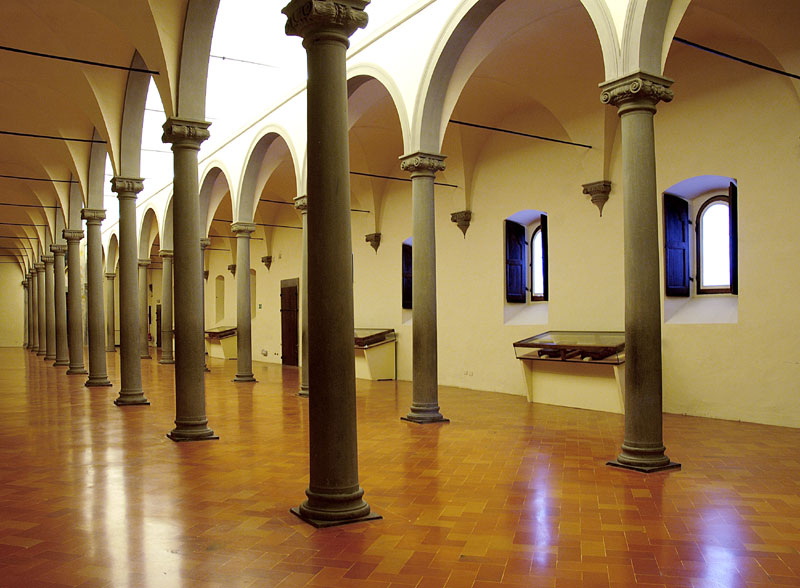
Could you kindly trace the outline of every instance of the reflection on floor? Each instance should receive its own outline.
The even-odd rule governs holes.
[[[111,403],[117,394],[119,354],[108,354],[112,388],[85,389],[85,376],[69,376],[22,349],[1,349],[0,386],[0,585],[14,587],[216,587],[277,586],[431,588],[664,586],[713,587],[800,585],[800,432],[796,430],[670,415],[665,415],[665,439],[669,455],[684,465],[681,471],[646,476],[605,467],[622,440],[622,416],[525,403],[524,398],[443,387],[440,404],[451,424],[422,426],[399,421],[411,402],[409,383],[358,381],[358,396],[361,480],[368,502],[385,518],[371,523],[315,531],[287,510],[301,501],[307,484],[307,401],[297,397],[297,369],[256,363],[257,384],[234,384],[235,361],[212,360],[206,378],[208,418],[220,441],[177,444],[165,438],[173,419],[173,367],[146,360],[141,363],[149,407],[118,408]]]

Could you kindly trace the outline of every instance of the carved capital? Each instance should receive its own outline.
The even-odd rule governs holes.
[[[174,254],[173,250],[160,249],[159,254],[162,259],[163,258],[173,258]]]
[[[272,264],[273,257],[270,255],[261,258],[261,260],[265,265],[267,269],[268,270],[269,270]]]
[[[380,231],[375,233],[367,234],[365,237],[366,242],[370,244],[377,254],[377,252],[381,242],[381,235]]]
[[[116,277],[116,273],[111,272],[107,272],[104,274],[106,279],[110,280],[114,280]]]
[[[49,254],[45,254],[41,256],[42,261],[47,265],[52,265],[54,262],[54,257],[52,254],[48,255]]]
[[[114,177],[111,181],[111,190],[118,195],[119,198],[136,198],[136,195],[143,190],[143,178]]]
[[[40,273],[44,272],[45,268],[45,264],[41,262],[35,262],[34,264],[34,268],[36,272]]]
[[[67,244],[51,244],[50,247],[51,252],[56,256],[62,255],[62,256],[66,254],[67,248]]]
[[[462,232],[465,238],[466,232],[470,225],[472,216],[472,212],[469,210],[460,211],[451,213],[451,221],[457,224],[458,227]]]
[[[87,221],[87,224],[95,224],[99,225],[106,217],[106,211],[103,209],[90,209],[84,208],[81,212],[81,218]]]
[[[401,156],[401,169],[412,174],[412,178],[416,175],[427,175],[433,177],[436,172],[443,171],[446,167],[444,160],[447,157],[440,154],[435,154],[419,152],[413,154]]]
[[[301,212],[301,214],[305,214],[307,211],[308,199],[307,195],[301,195],[303,196],[298,196],[294,198],[294,204],[295,208]]]
[[[63,238],[69,243],[79,243],[83,239],[84,235],[83,230],[63,229],[62,234]]]
[[[144,259],[138,259],[138,265],[140,268],[143,267],[147,267],[151,264],[151,260],[148,258]]]
[[[610,191],[612,185],[610,181],[604,180],[602,181],[594,182],[583,185],[583,194],[589,195],[592,203],[598,207],[601,218],[604,205],[609,198]]]
[[[227,267],[227,268],[231,273],[234,277],[236,274],[236,264],[229,264]]]
[[[184,147],[192,147],[199,150],[201,144],[210,137],[210,133],[208,129],[210,122],[186,119],[169,118],[162,127],[163,129],[162,142]]]
[[[211,245],[211,239],[209,238],[201,238],[200,241],[200,246],[203,251],[208,247]]]
[[[247,237],[257,229],[255,223],[240,222],[236,222],[231,224],[231,231],[238,236]]]
[[[642,72],[638,72],[600,85],[602,90],[601,97],[601,103],[610,104],[621,109],[627,107],[631,109],[635,103],[644,108],[654,108],[659,101],[670,102],[673,98],[673,93],[669,88],[673,82],[669,79],[648,74]]]
[[[311,41],[321,38],[333,38],[349,45],[348,39],[357,29],[365,27],[368,21],[368,14],[364,11],[370,0],[292,0],[281,12],[287,16],[287,23],[285,29],[287,35],[303,37],[304,41]]]

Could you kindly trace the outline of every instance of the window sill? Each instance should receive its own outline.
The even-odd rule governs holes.
[[[664,298],[664,320],[666,324],[738,324],[738,296],[727,294],[712,295],[707,294],[688,298],[668,297]]]
[[[544,325],[548,324],[548,302],[545,301],[541,302],[537,302],[514,304],[504,303],[504,325]]]

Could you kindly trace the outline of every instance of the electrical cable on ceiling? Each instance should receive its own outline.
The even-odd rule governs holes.
[[[485,125],[458,120],[450,119],[450,123],[463,126],[509,134],[545,141],[580,147],[588,149],[592,149],[591,145],[547,137],[501,128]]]
[[[146,69],[127,66],[123,66],[94,61],[62,56],[5,46],[0,46],[0,50],[31,56],[82,64],[119,70],[143,73],[154,75],[159,75],[158,71]]]
[[[406,182],[412,182],[411,178],[405,178],[375,174],[364,172],[359,172],[350,170],[350,174],[353,175],[374,178],[383,179]],[[433,181],[435,185],[454,188],[458,188],[458,185],[440,182]]]
[[[781,70],[739,57],[699,44],[676,36],[674,40],[678,42],[697,49],[711,53],[715,55],[729,59],[757,68],[781,75],[794,79],[800,80],[800,75],[795,74]]]
[[[39,138],[43,139],[65,141],[74,142],[93,143],[106,144],[106,140],[90,139],[76,138],[60,137],[56,136],[39,134],[0,130],[0,134],[14,136],[30,138]]]
[[[69,180],[46,178],[37,178],[35,177],[21,176],[0,174],[0,178],[5,179],[23,180],[30,181],[52,182],[55,183],[80,183],[76,180]]]

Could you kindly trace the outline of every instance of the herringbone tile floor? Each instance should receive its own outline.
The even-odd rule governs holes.
[[[532,404],[519,397],[443,387],[439,400],[451,424],[422,426],[399,421],[410,405],[410,383],[358,381],[360,473],[368,502],[383,520],[316,531],[287,512],[302,500],[307,483],[307,400],[297,397],[297,369],[255,364],[257,384],[234,384],[235,361],[210,360],[212,372],[206,376],[208,417],[219,441],[176,444],[165,438],[174,417],[172,367],[143,360],[143,378],[151,406],[119,408],[111,404],[118,391],[118,354],[108,354],[112,388],[84,388],[85,377],[69,376],[22,349],[1,349],[0,374],[0,587],[313,587],[320,588],[661,587],[714,588],[800,585],[800,430],[665,414],[665,439],[670,457],[683,463],[683,470],[647,476],[605,467],[622,440],[622,416]]]

